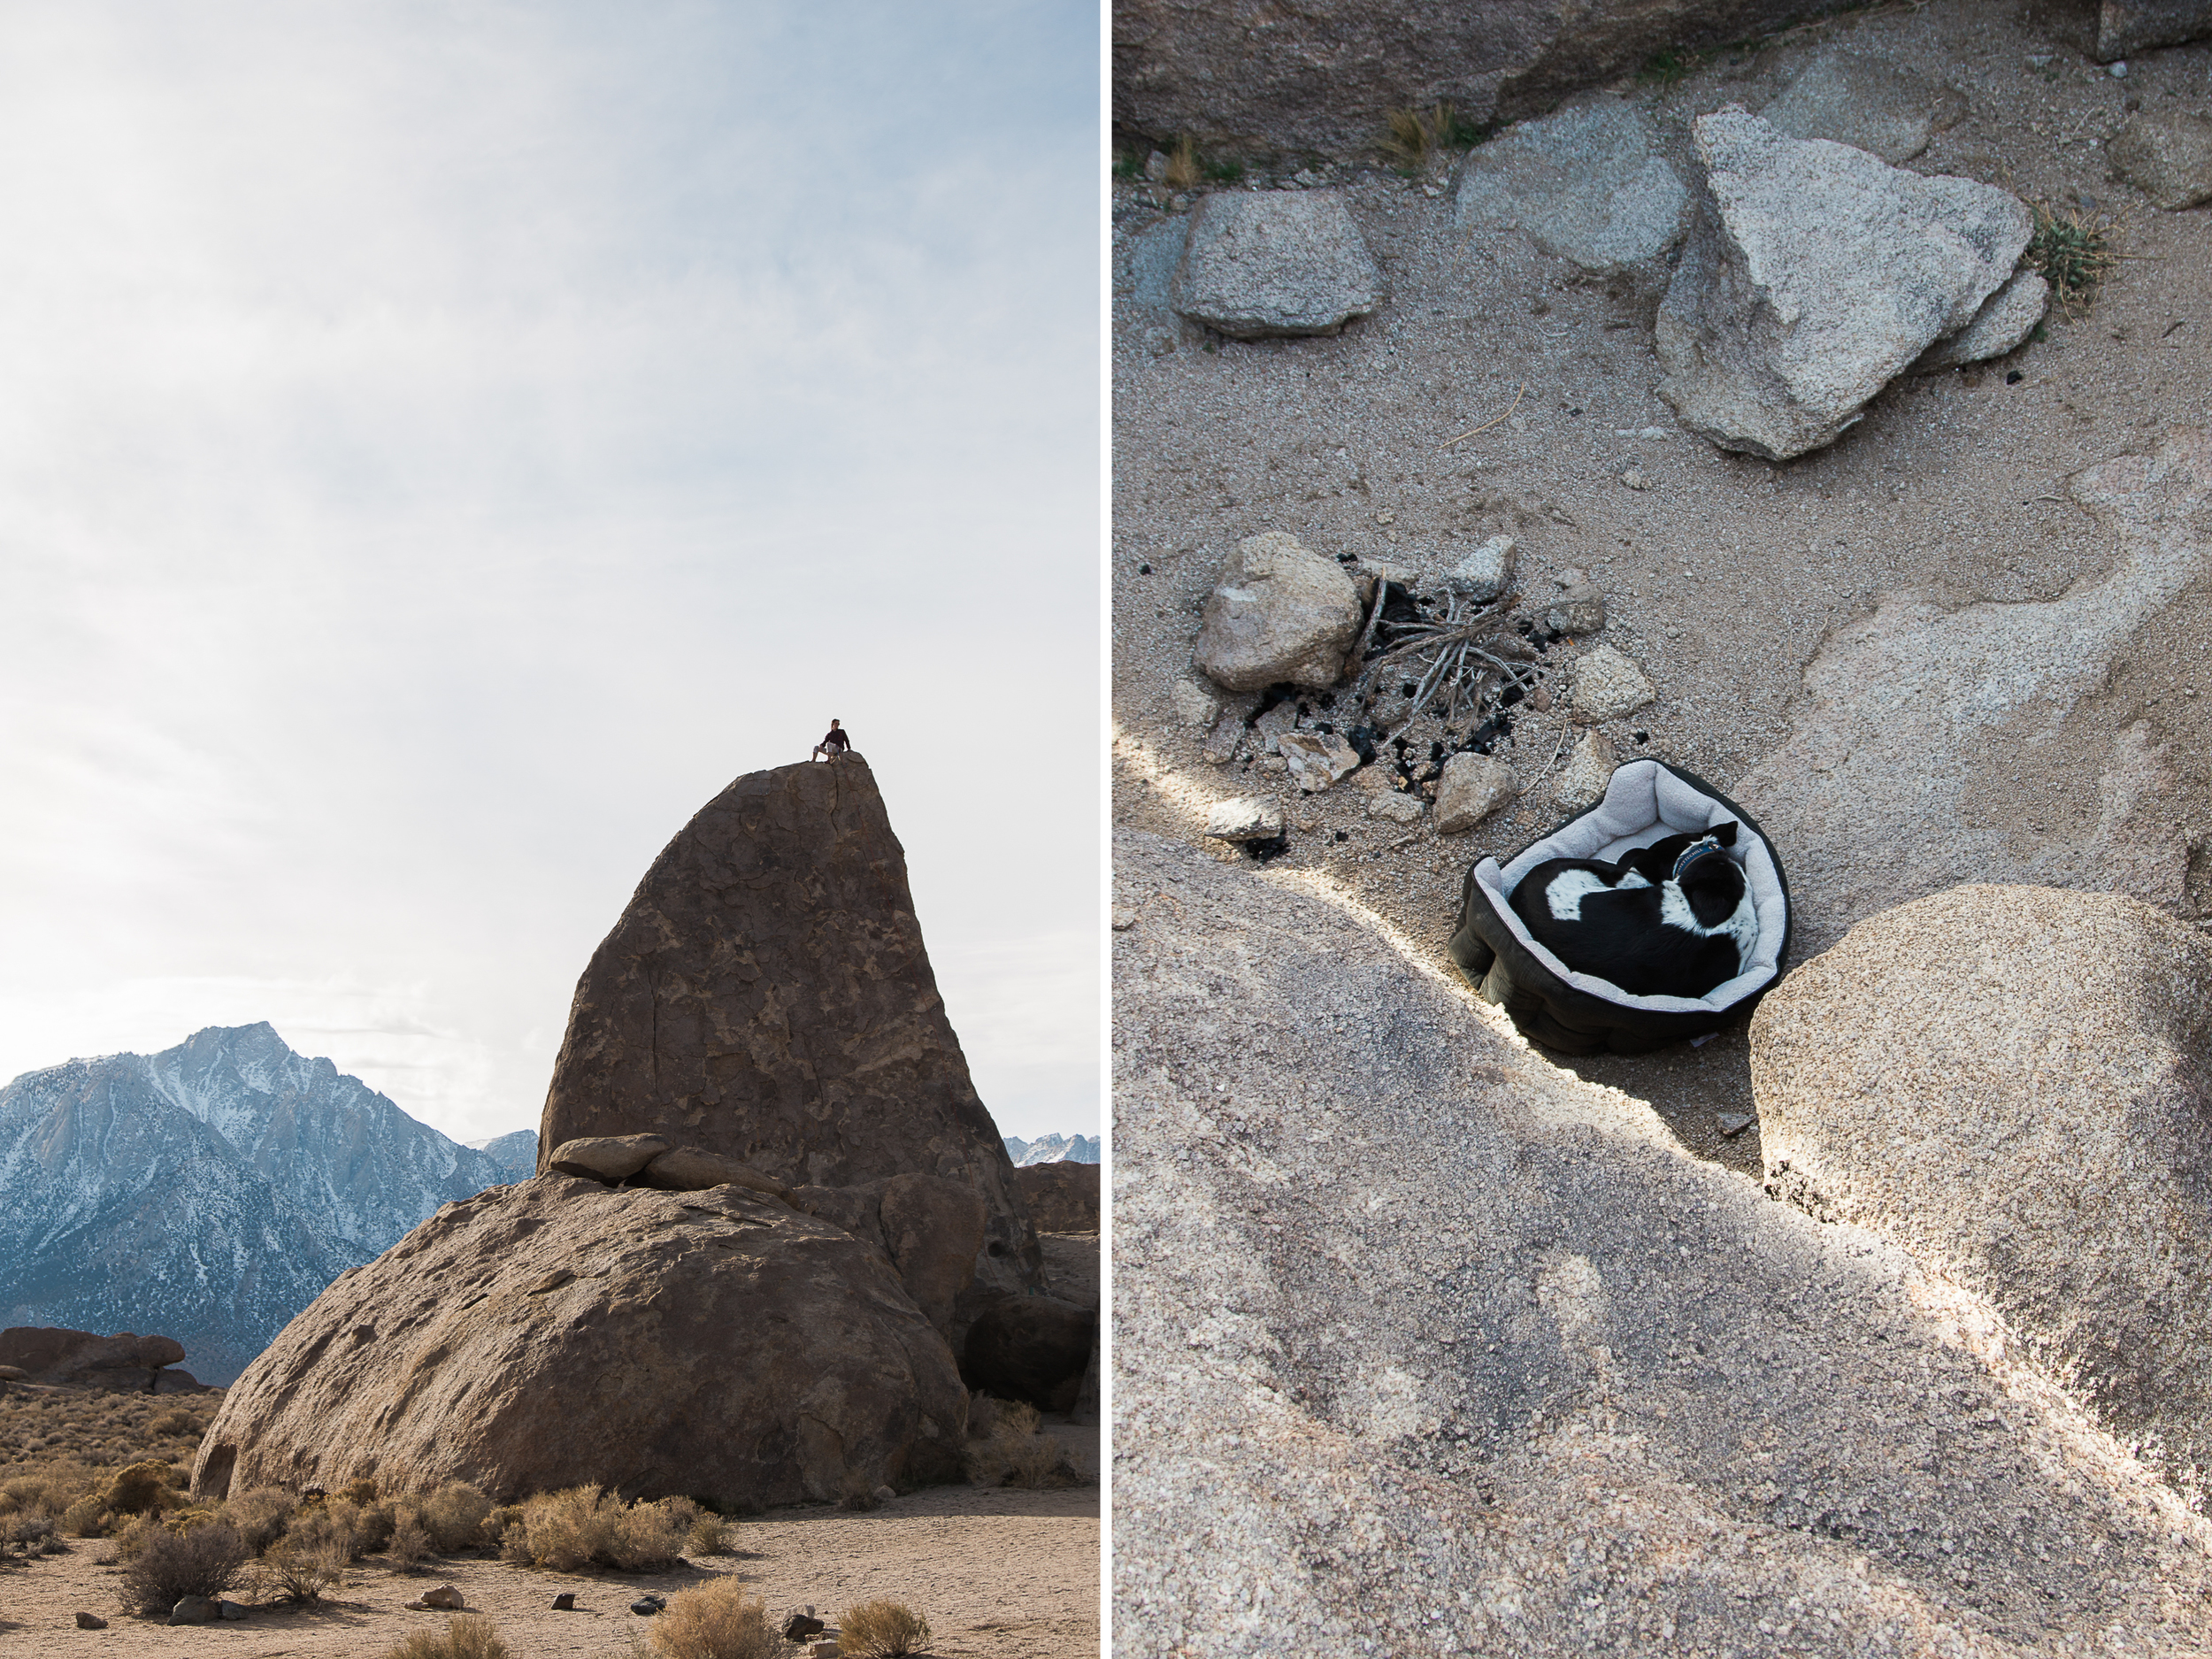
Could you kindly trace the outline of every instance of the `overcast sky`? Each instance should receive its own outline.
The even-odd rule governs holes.
[[[803,757],[835,714],[882,782],[941,986],[985,1100],[1009,1134],[1098,1128],[1098,22],[1090,0],[959,0],[959,4],[73,4],[11,10],[0,103],[0,1079],[78,1056],[165,1048],[202,1025],[263,1020],[458,1139],[534,1126],[577,977],[659,848],[735,775]]]

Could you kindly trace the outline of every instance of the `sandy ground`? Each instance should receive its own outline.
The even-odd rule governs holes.
[[[401,1575],[371,1561],[319,1609],[263,1609],[243,1622],[177,1629],[119,1610],[116,1568],[97,1564],[110,1551],[104,1542],[73,1542],[71,1553],[0,1574],[0,1655],[123,1652],[152,1659],[211,1654],[238,1659],[317,1655],[379,1655],[418,1627],[442,1628],[445,1615],[403,1609],[423,1589],[448,1581],[464,1592],[467,1608],[493,1618],[516,1659],[649,1653],[650,1620],[629,1613],[628,1604],[649,1589],[665,1594],[727,1572],[765,1598],[772,1615],[813,1603],[826,1617],[856,1601],[883,1596],[904,1601],[931,1621],[934,1654],[991,1659],[1079,1659],[1101,1650],[1098,1431],[1051,1425],[1091,1485],[1053,1492],[946,1486],[912,1494],[863,1515],[811,1505],[738,1524],[733,1554],[664,1575],[562,1574],[518,1569],[491,1560],[453,1558],[429,1574]],[[111,1621],[104,1632],[78,1632],[73,1616],[81,1609]],[[551,1612],[554,1595],[575,1591],[579,1611]]]
[[[2144,54],[2116,81],[2080,51],[2081,17],[1963,3],[1859,12],[1715,58],[1674,86],[1618,88],[1678,118],[1738,101],[1755,110],[1824,44],[1885,59],[1956,87],[1969,109],[1909,166],[2001,183],[2031,202],[2109,211],[2127,259],[2084,313],[2049,318],[2044,339],[1996,364],[1893,382],[1841,442],[1786,465],[1725,453],[1680,430],[1655,391],[1651,296],[1587,278],[1510,234],[1465,240],[1455,230],[1450,171],[1409,179],[1369,165],[1335,171],[1391,289],[1386,307],[1334,338],[1238,343],[1181,325],[1143,300],[1181,226],[1142,183],[1117,187],[1113,616],[1116,822],[1196,842],[1208,803],[1261,790],[1286,801],[1295,826],[1279,867],[1322,871],[1429,956],[1440,956],[1465,868],[1485,854],[1510,855],[1564,816],[1540,784],[1566,730],[1560,716],[1526,712],[1501,755],[1533,789],[1519,805],[1457,838],[1369,819],[1356,779],[1302,801],[1281,777],[1202,759],[1203,730],[1180,723],[1174,701],[1221,558],[1241,536],[1287,529],[1320,554],[1448,564],[1495,533],[1518,539],[1524,594],[1545,599],[1558,571],[1587,568],[1607,593],[1609,642],[1641,664],[1659,703],[1606,728],[1622,757],[1654,753],[1728,788],[1787,740],[1805,703],[1802,673],[1832,634],[1896,592],[1924,593],[1942,605],[2051,599],[2113,563],[2112,537],[2066,495],[2064,479],[2212,411],[2212,210],[2162,214],[2108,179],[2102,148],[2131,108],[2204,107],[2212,96],[2212,44]],[[2067,729],[2085,752],[2140,719],[2175,758],[2163,803],[2178,821],[2212,827],[2212,699],[2174,695],[2196,672],[2212,612],[2212,584],[2200,580],[2147,623]],[[1690,1150],[1751,1172],[1760,1168],[1757,1128],[1724,1139],[1716,1114],[1751,1110],[1746,1038],[1740,1026],[1701,1048],[1560,1063],[1652,1102]],[[2034,811],[2025,782],[1996,766],[1970,792],[1980,812]],[[1448,440],[1511,408],[1512,417],[1455,447]],[[1555,672],[1581,648],[1564,641],[1549,653]],[[1653,484],[1639,491],[1620,481],[1632,465]]]

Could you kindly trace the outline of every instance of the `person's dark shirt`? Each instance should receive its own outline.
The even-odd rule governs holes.
[[[822,741],[821,747],[844,750],[849,748],[849,740],[847,733],[841,727],[833,727]]]

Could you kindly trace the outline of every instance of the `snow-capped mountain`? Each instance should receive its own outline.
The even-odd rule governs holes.
[[[521,1129],[484,1141],[467,1143],[492,1159],[503,1170],[503,1180],[512,1182],[529,1179],[535,1174],[538,1154],[538,1138],[536,1130]]]
[[[326,1060],[297,1056],[267,1024],[204,1030],[171,1050],[78,1060],[21,1076],[0,1090],[0,1322],[173,1335],[187,1348],[186,1367],[205,1381],[227,1382],[337,1274],[379,1254],[443,1204],[511,1178],[494,1158],[447,1139]]]
[[[1095,1164],[1101,1162],[1101,1137],[1064,1136],[1054,1133],[1030,1142],[1017,1137],[1002,1137],[1009,1155],[1016,1167],[1059,1161]]]

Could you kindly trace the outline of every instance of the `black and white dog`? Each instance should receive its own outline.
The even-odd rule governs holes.
[[[1741,972],[1755,948],[1758,924],[1743,872],[1724,850],[1735,843],[1738,826],[1732,820],[1696,837],[1678,833],[1629,853],[1617,862],[1555,858],[1535,866],[1517,885],[1509,902],[1534,938],[1572,970],[1608,980],[1631,995],[1700,997]]]

